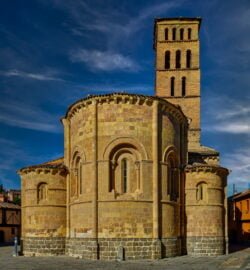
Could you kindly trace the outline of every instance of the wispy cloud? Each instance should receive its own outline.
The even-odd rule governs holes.
[[[54,0],[55,6],[64,10],[72,17],[72,22],[69,27],[73,35],[86,37],[87,34],[94,34],[96,44],[91,44],[92,50],[88,50],[86,48],[77,49],[73,49],[70,55],[71,60],[78,62],[84,62],[90,70],[109,71],[113,71],[117,70],[127,72],[137,71],[142,68],[136,61],[127,55],[128,48],[133,44],[134,48],[139,40],[137,35],[141,33],[143,28],[148,26],[148,22],[152,24],[153,18],[161,15],[165,16],[167,12],[182,5],[186,0],[159,2],[142,8],[132,14],[130,10],[125,10],[123,5],[114,7],[101,5],[98,9],[95,1],[90,2],[78,0],[72,1],[62,1]],[[126,48],[126,53],[124,52]]]
[[[173,9],[181,6],[186,0],[175,1],[159,2],[157,4],[149,5],[139,10],[136,15],[131,15],[129,11],[117,6],[112,8],[110,5],[106,6],[105,5],[98,9],[94,0],[91,4],[86,1],[79,0],[71,1],[62,1],[54,0],[54,5],[65,10],[69,13],[74,20],[77,27],[73,29],[77,35],[87,30],[96,31],[107,34],[107,38],[111,38],[113,40],[123,40],[123,42],[126,42],[125,37],[131,36],[133,34],[137,33],[141,28],[146,27],[144,23],[147,19],[154,18],[160,15],[164,15],[169,11]],[[117,45],[114,42],[113,45]]]
[[[235,100],[225,96],[220,96],[220,98],[216,97],[210,97],[204,105],[207,109],[205,111],[205,116],[206,122],[204,126],[205,131],[210,132],[220,132],[234,134],[250,134],[250,115],[249,102],[247,99],[243,100]]]
[[[118,53],[115,53],[107,51],[106,52],[94,50],[78,49],[80,50],[75,50],[70,53],[70,57],[72,62],[81,62],[85,63],[87,67],[93,71],[98,70],[105,71],[109,71],[124,70],[130,72],[135,72],[139,70],[140,68],[138,64],[129,57],[128,56],[124,56]]]
[[[215,125],[214,125],[207,129],[207,130],[221,132],[225,133],[238,134],[250,134],[250,128],[249,124],[245,123],[240,123],[235,121],[234,123],[224,123],[226,122],[219,123]]]
[[[229,154],[225,154],[223,160],[223,165],[224,165],[231,170],[230,176],[229,179],[229,184],[235,183],[238,187],[240,189],[245,189],[250,182],[250,158],[249,154],[250,150],[249,146],[244,148],[241,148],[236,150]]]
[[[3,103],[3,101],[0,105],[1,114],[0,115],[0,122],[7,125],[34,130],[55,133],[60,133],[61,131],[60,127],[60,123],[58,123],[58,115],[52,115],[44,111],[37,106],[37,107],[30,106],[26,104],[14,102]]]
[[[0,138],[0,146],[1,150],[0,157],[1,161],[0,166],[0,184],[2,183],[5,188],[16,188],[20,187],[20,183],[17,182],[18,176],[17,178],[16,172],[20,167],[25,166],[41,163],[58,157],[62,155],[62,153],[49,153],[46,155],[38,155],[34,152],[30,153],[30,151],[19,146],[17,142],[4,138]]]
[[[51,74],[47,73],[35,73],[27,72],[13,69],[11,70],[6,71],[2,71],[1,70],[0,75],[8,77],[18,77],[24,79],[29,79],[41,81],[65,81],[62,79],[57,77],[53,77]]]

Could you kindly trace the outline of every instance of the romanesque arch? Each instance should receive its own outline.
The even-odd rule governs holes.
[[[37,186],[37,202],[40,203],[46,201],[48,198],[48,184],[45,182],[40,182]]]
[[[71,168],[70,187],[70,195],[71,197],[78,196],[83,193],[83,185],[84,177],[83,168],[83,164],[86,160],[86,158],[85,154],[83,150],[82,149],[81,153],[77,147],[73,153],[71,161]]]
[[[140,176],[141,164],[142,160],[148,159],[147,154],[144,147],[133,138],[118,138],[110,143],[106,148],[103,155],[104,159],[109,161],[109,192],[115,191],[118,195],[119,194],[133,193],[141,189],[141,181]]]
[[[110,153],[115,150],[117,146],[124,145],[130,145],[134,148],[137,149],[138,152],[141,156],[141,160],[148,160],[148,155],[145,148],[137,139],[130,137],[120,137],[118,138],[117,138],[108,143],[103,152],[103,158],[104,160],[108,160],[110,156]]]
[[[173,146],[169,146],[164,151],[162,159],[164,164],[166,164],[167,168],[167,172],[165,181],[167,182],[167,193],[171,201],[176,201],[179,196],[179,184],[180,178],[179,161],[177,151],[175,147]]]

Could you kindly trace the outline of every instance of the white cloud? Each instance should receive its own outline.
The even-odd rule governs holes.
[[[30,79],[42,81],[63,81],[65,80],[55,77],[54,78],[51,74],[47,73],[31,73],[18,70],[14,69],[11,70],[3,72],[0,72],[0,76],[1,75],[8,77],[19,77],[23,79]]]
[[[227,123],[223,122],[221,124],[221,122],[206,128],[206,131],[214,131],[227,133],[236,134],[250,134],[250,127],[248,123],[243,123],[237,122],[233,123],[231,122]]]
[[[140,34],[141,30],[145,27],[147,27],[148,22],[152,24],[154,18],[161,15],[166,16],[166,13],[173,9],[181,6],[187,0],[171,1],[164,1],[149,5],[144,7],[132,15],[131,12],[124,10],[124,7],[105,5],[95,4],[97,2],[93,1],[90,4],[85,1],[76,0],[74,1],[63,1],[53,0],[55,6],[64,10],[71,15],[72,20],[69,27],[72,34],[78,36],[86,37],[86,33],[95,35],[94,41],[101,37],[102,50],[96,50],[93,44],[92,45],[93,50],[87,50],[84,48],[81,50],[76,50],[70,54],[73,61],[82,61],[90,68],[105,71],[111,71],[116,70],[133,72],[140,69],[140,65],[134,60],[127,56],[123,51],[128,49],[131,45],[136,46],[136,42],[140,40],[136,35]],[[98,42],[98,47],[100,46],[100,42]],[[87,38],[90,40],[91,36]]]
[[[219,97],[210,97],[204,104],[206,109],[204,110],[205,116],[206,121],[204,126],[204,130],[208,132],[219,132],[235,134],[250,134],[250,116],[249,101],[246,97],[244,100],[236,100],[225,96]]]
[[[109,71],[122,70],[132,72],[138,71],[140,67],[137,63],[133,61],[130,57],[124,56],[118,53],[108,52],[110,51],[102,52],[104,51],[91,50],[79,49],[79,50],[71,52],[70,57],[72,62],[82,62],[86,64],[91,70],[96,70],[94,69],[105,71]]]
[[[15,173],[20,167],[27,166],[44,162],[60,157],[63,153],[48,153],[48,155],[37,155],[32,149],[32,153],[28,150],[26,150],[18,145],[18,143],[9,139],[4,138],[0,138],[0,149],[1,147],[0,158],[1,161],[0,166],[0,184],[2,183],[5,188],[11,188],[15,187],[16,188],[20,187],[20,185],[17,181],[18,177]],[[10,177],[10,175],[14,175],[16,177]]]
[[[58,115],[52,115],[42,110],[38,107],[29,106],[25,104],[15,102],[11,102],[5,103],[1,102],[0,107],[1,113],[0,118],[0,122],[7,125],[34,130],[55,133],[60,133],[61,131],[60,127],[62,127],[58,121]]]
[[[63,9],[67,11],[71,16],[76,24],[76,28],[73,28],[72,31],[74,34],[79,35],[86,30],[98,31],[102,33],[107,34],[108,39],[116,40],[120,40],[123,42],[127,42],[124,38],[136,33],[145,26],[145,20],[150,18],[154,18],[160,15],[164,15],[169,11],[173,9],[181,6],[187,0],[161,2],[159,3],[150,5],[143,8],[135,15],[131,15],[122,8],[112,7],[110,5],[104,6],[101,8],[96,8],[94,0],[90,5],[85,1],[76,0],[72,2],[70,1],[63,1],[53,0],[55,6]],[[114,42],[113,45],[117,45]]]
[[[230,169],[231,171],[230,175],[229,176],[229,184],[231,184],[235,183],[237,188],[241,190],[242,190],[247,188],[249,183],[250,183],[250,158],[249,154],[250,150],[249,146],[244,147],[246,148],[240,148],[229,154],[225,154],[222,161],[223,161],[223,165]]]

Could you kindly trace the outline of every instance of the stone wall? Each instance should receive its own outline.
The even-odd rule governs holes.
[[[66,179],[64,170],[53,168],[34,167],[36,168],[29,168],[25,169],[21,172],[22,184],[22,237],[65,237],[66,229]],[[42,191],[40,190],[41,184],[44,188]]]
[[[26,237],[21,240],[22,241],[23,253],[26,256],[46,256],[61,255],[65,254],[65,238],[63,237]]]
[[[196,236],[193,237],[187,237],[187,245],[188,255],[195,256],[216,256],[225,254],[226,250],[225,249],[225,238],[223,237]]]
[[[225,244],[227,238],[226,215],[226,206],[225,191],[227,170],[219,166],[203,165],[194,165],[186,169],[186,205],[185,209],[186,221],[187,247],[187,253],[191,255],[203,256],[212,255],[221,255],[226,251]]]
[[[158,259],[166,257],[171,257],[176,256],[181,254],[180,241],[178,238],[167,238],[160,240],[155,240],[151,238],[101,238],[96,241],[96,239],[90,238],[68,238],[66,241],[66,254],[68,255],[85,259],[115,260],[119,260],[123,257],[124,260],[154,259]]]
[[[165,101],[157,98],[126,94],[113,94],[103,96],[91,97],[80,101],[71,106],[63,120],[65,131],[65,161],[69,167],[69,178],[67,216],[68,237],[79,238],[105,238],[143,238],[180,237],[180,218],[174,218],[180,215],[180,201],[175,205],[168,196],[167,185],[167,163],[168,155],[173,154],[176,160],[176,166],[185,161],[187,137],[182,132],[187,126],[187,120],[179,109]],[[121,161],[127,159],[127,188],[124,192]],[[158,174],[161,160],[164,164],[164,177]],[[163,222],[161,218],[161,209],[165,213]],[[160,206],[157,196],[164,200]],[[177,184],[178,188],[183,190],[183,185]],[[177,174],[176,183],[181,180]],[[167,225],[168,229],[163,231]]]

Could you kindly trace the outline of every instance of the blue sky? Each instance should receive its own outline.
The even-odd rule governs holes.
[[[0,104],[0,181],[8,188],[20,188],[20,181],[15,171],[21,167],[43,162],[63,155],[63,130],[59,120],[65,113],[70,104],[88,94],[107,93],[114,91],[125,91],[133,93],[153,94],[154,76],[153,23],[155,17],[174,17],[178,16],[189,17],[203,17],[200,35],[201,43],[201,54],[202,124],[202,144],[216,148],[221,154],[221,164],[232,170],[229,179],[229,194],[232,189],[232,183],[236,184],[238,192],[248,187],[250,180],[250,56],[250,0],[220,0],[201,1],[189,0],[158,1],[148,0],[116,0],[31,0],[23,1],[17,0],[1,1],[0,18],[0,91],[1,95]]]

